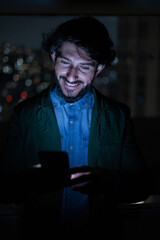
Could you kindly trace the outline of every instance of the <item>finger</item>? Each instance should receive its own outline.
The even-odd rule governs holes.
[[[70,170],[71,174],[74,173],[85,172],[89,172],[94,170],[93,167],[94,166],[88,166],[85,165],[81,166],[71,167]]]
[[[90,174],[90,172],[79,172],[71,174],[71,180],[74,179],[75,179],[82,176]]]
[[[41,168],[42,167],[41,164],[35,164],[31,165],[31,168]]]
[[[84,174],[78,177],[72,178],[70,181],[70,185],[81,184],[79,183],[87,182],[91,180],[92,180],[92,174],[90,173],[86,174]]]
[[[90,182],[75,185],[72,186],[72,190],[74,191],[77,191],[84,194],[89,194],[91,191],[92,181],[88,181]]]

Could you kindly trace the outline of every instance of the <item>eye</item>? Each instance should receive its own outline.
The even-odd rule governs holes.
[[[85,70],[89,70],[91,68],[87,66],[81,66],[81,68]]]
[[[91,71],[91,66],[85,65],[80,65],[79,68],[80,71],[85,72]]]
[[[62,59],[60,61],[63,66],[69,66],[70,64],[71,63],[66,60]]]

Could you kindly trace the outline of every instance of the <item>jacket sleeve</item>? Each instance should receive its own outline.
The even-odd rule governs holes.
[[[128,111],[126,115],[126,118],[124,130],[122,144],[122,156],[121,169],[135,172],[139,172],[144,171],[145,166],[145,162],[142,155],[141,151],[137,143],[136,137],[134,131],[134,126],[130,117],[130,112]]]
[[[1,165],[1,170],[6,171],[12,172],[22,170],[24,166],[23,145],[23,136],[21,126],[22,122],[22,120],[24,125],[25,124],[23,120],[19,117],[21,115],[16,111],[14,111],[10,124],[8,135],[8,138],[2,154]]]
[[[24,187],[23,169],[24,169],[23,147],[23,142],[21,126],[22,123],[19,117],[20,116],[17,111],[14,111],[10,124],[7,141],[2,153],[2,156],[0,160],[0,188],[1,198],[0,200],[6,202],[11,203],[15,203],[19,204],[21,201],[23,193]]]
[[[119,172],[119,179],[120,183],[119,188],[119,196],[118,198],[120,202],[135,202],[145,200],[149,195],[149,178],[147,166],[144,160],[136,140],[136,138],[134,134],[134,127],[131,120],[129,112],[126,116],[126,122],[123,139],[122,152],[122,161],[121,168]]]

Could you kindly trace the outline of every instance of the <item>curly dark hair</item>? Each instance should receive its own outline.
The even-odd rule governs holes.
[[[42,45],[43,49],[50,53],[54,51],[56,52],[56,55],[61,54],[59,53],[61,45],[65,41],[69,41],[75,44],[79,47],[83,49],[88,55],[90,57],[95,60],[100,64],[104,64],[108,66],[112,63],[116,56],[116,53],[113,47],[113,43],[109,36],[108,30],[106,28],[101,22],[96,19],[92,17],[80,17],[78,18],[74,18],[68,21],[63,23],[56,28],[53,32],[47,34],[43,34],[43,38]]]

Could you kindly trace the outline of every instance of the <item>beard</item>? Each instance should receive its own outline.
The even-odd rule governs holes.
[[[79,100],[91,89],[92,83],[94,79],[87,85],[83,88],[82,89],[77,95],[73,97],[64,95],[60,85],[59,82],[58,77],[57,77],[56,73],[54,73],[55,77],[56,84],[57,88],[57,92],[59,96],[63,98],[66,102],[71,103],[73,103]],[[59,77],[59,78],[65,80],[63,81],[70,82],[67,80],[68,79],[62,76]],[[74,83],[78,83],[82,81],[77,81]]]

